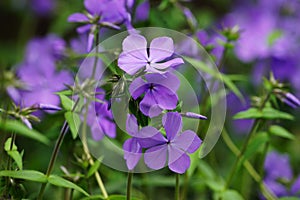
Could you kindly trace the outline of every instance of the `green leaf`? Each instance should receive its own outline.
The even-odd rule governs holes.
[[[23,136],[25,136],[38,141],[42,143],[47,145],[50,143],[47,137],[36,131],[37,130],[30,129],[22,123],[20,122],[19,121],[6,119],[7,120],[1,120],[0,123],[0,129],[9,132],[14,132]]]
[[[279,198],[279,200],[300,200],[300,198],[296,197],[281,197],[283,198]]]
[[[100,200],[98,199],[113,200],[126,200],[127,198],[126,196],[122,195],[111,195],[106,199],[101,195],[94,195],[80,199],[83,200],[91,200],[96,199]],[[140,199],[132,197],[131,196],[131,200],[140,200]]]
[[[69,111],[64,114],[65,118],[69,125],[70,129],[70,130],[72,134],[73,139],[77,139],[76,138],[78,135],[78,133],[80,125],[81,120],[80,119],[79,115],[75,113],[73,113],[70,111]]]
[[[87,174],[87,178],[88,178],[94,174],[99,168],[101,164],[101,162],[98,158],[90,168]]]
[[[57,186],[62,187],[70,188],[82,193],[87,196],[89,196],[89,194],[87,192],[77,185],[61,177],[54,175],[50,175],[48,178],[48,182],[53,185]]]
[[[42,173],[38,171],[31,170],[27,170],[13,171],[3,170],[5,171],[0,171],[0,176],[9,177],[20,179],[28,180],[31,181],[40,182],[44,183],[47,182],[47,176]]]
[[[220,198],[218,199],[227,200],[244,200],[244,199],[237,191],[233,190],[226,190],[226,191],[222,193]]]
[[[18,152],[17,147],[13,142],[12,146],[12,150],[11,147],[12,138],[8,138],[6,142],[5,141],[5,145],[4,148],[7,153],[16,163],[20,170],[24,169],[23,168],[22,157],[20,153]]]
[[[247,147],[247,148],[243,156],[243,158],[242,160],[248,159],[258,151],[259,151],[261,146],[267,142],[269,141],[269,137],[267,133],[261,132],[260,132],[252,139]]]
[[[294,140],[295,138],[295,136],[287,130],[280,126],[276,125],[273,125],[269,128],[269,132],[273,135],[281,137],[288,139]]]
[[[60,93],[57,94],[59,95],[61,102],[62,106],[65,110],[70,111],[72,110],[74,103],[75,105],[74,101],[73,101],[68,97]]]
[[[283,35],[281,30],[277,30],[273,31],[268,37],[268,40],[267,41],[269,46],[272,46],[276,41],[278,39]]]
[[[224,83],[240,100],[244,102],[244,98],[240,91],[239,90],[233,82],[230,77],[230,75],[227,75],[223,74],[208,66],[203,62],[199,60],[184,56],[183,58],[193,66],[208,74],[209,74],[220,81]]]
[[[289,114],[275,109],[270,107],[267,107],[262,110],[260,110],[256,108],[249,108],[248,110],[237,113],[233,118],[236,119],[259,119],[257,118],[264,119],[281,119],[292,120],[294,119],[292,115]]]

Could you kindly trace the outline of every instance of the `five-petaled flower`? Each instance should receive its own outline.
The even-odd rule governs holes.
[[[145,75],[145,80],[140,77],[136,78],[130,85],[129,90],[131,95],[135,100],[143,94],[145,94],[139,106],[142,113],[150,117],[154,117],[159,115],[163,110],[171,110],[175,109],[177,105],[178,99],[176,92],[178,90],[180,83],[179,79],[173,74],[169,72],[163,74],[154,73]]]
[[[140,35],[136,34],[131,34],[125,38],[122,45],[124,51],[120,55],[118,61],[118,66],[127,73],[131,75],[135,74],[140,70],[144,68],[146,72],[155,73],[164,73],[170,67],[174,67],[185,62],[180,58],[174,58],[165,62],[169,58],[174,54],[174,45],[173,40],[169,37],[160,37],[153,39],[148,49],[147,44],[146,38]]]

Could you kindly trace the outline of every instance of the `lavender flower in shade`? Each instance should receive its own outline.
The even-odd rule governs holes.
[[[28,107],[32,106],[36,104],[45,104],[54,106],[58,106],[60,102],[59,98],[54,93],[59,91],[65,89],[65,84],[72,84],[72,78],[71,74],[67,71],[62,70],[58,72],[55,67],[57,60],[62,57],[64,52],[65,44],[63,40],[55,36],[52,35],[45,38],[40,38],[34,39],[27,44],[26,52],[26,56],[24,61],[17,70],[17,74],[23,84],[23,88],[14,91],[12,97],[15,103],[24,107]],[[15,93],[18,92],[18,95]]]
[[[116,125],[113,120],[113,116],[112,111],[107,108],[109,108],[109,104],[105,99],[105,94],[104,90],[100,89],[97,89],[96,92],[95,98],[96,98],[102,102],[95,102],[91,104],[89,113],[95,113],[96,115],[96,120],[94,115],[88,114],[87,122],[91,129],[92,137],[95,141],[99,141],[99,140],[103,139],[104,135],[106,135],[111,138],[115,138],[116,136]],[[90,109],[95,109],[94,111]]]
[[[143,21],[147,20],[149,16],[150,6],[150,2],[147,0],[145,0],[145,1],[139,4],[136,9],[134,21],[137,22]]]
[[[81,34],[84,33],[89,32],[87,51],[91,50],[94,38],[94,34],[98,26],[104,26],[109,27],[115,29],[121,29],[118,25],[124,23],[128,29],[132,29],[131,22],[131,18],[129,14],[126,9],[126,0],[85,0],[84,5],[87,11],[87,14],[79,13],[75,13],[69,16],[68,21],[71,22],[85,23],[86,24],[77,28],[77,32]]]
[[[131,75],[135,74],[140,70],[144,68],[146,72],[155,73],[164,73],[170,67],[176,66],[185,62],[180,58],[169,59],[174,53],[174,47],[173,40],[168,37],[160,37],[153,39],[151,43],[148,51],[146,39],[142,36],[137,34],[133,34],[126,37],[122,43],[123,51],[120,55],[118,61],[118,66],[127,73]],[[167,61],[164,60],[170,59]]]
[[[173,74],[169,72],[162,74],[145,74],[145,80],[140,77],[136,78],[131,84],[129,88],[130,94],[135,100],[143,94],[145,94],[139,106],[142,113],[150,117],[154,117],[159,115],[163,110],[171,110],[175,109],[177,105],[178,99],[176,92],[178,90],[180,83],[179,79]]]
[[[175,112],[170,112],[165,114],[162,121],[164,128],[166,132],[166,139],[157,129],[153,128],[148,131],[149,138],[138,141],[142,147],[147,149],[144,155],[145,164],[150,168],[156,170],[160,169],[164,167],[167,160],[169,169],[177,173],[182,174],[189,168],[190,164],[190,159],[187,153],[192,153],[196,151],[200,146],[202,142],[200,138],[191,130],[187,130],[181,133],[182,125],[182,119],[179,113]]]
[[[51,14],[55,8],[56,6],[56,1],[54,0],[30,0],[29,2],[30,6],[34,12],[40,16],[46,16]]]
[[[300,176],[298,176],[298,177],[294,182],[292,186],[290,191],[292,195],[300,197]]]

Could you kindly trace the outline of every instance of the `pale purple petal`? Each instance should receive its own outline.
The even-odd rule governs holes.
[[[111,138],[115,138],[116,136],[116,126],[114,122],[109,119],[108,119],[105,117],[101,117],[98,121],[100,125],[101,126],[103,131],[107,136]]]
[[[168,72],[164,74],[146,74],[145,77],[148,83],[153,83],[157,84],[162,85],[167,88],[174,92],[175,94],[178,89],[180,85],[180,81],[177,77],[177,76],[172,73]]]
[[[103,4],[102,6],[101,3],[102,5],[101,1],[97,0],[85,0],[84,3],[85,8],[89,11],[88,12],[95,16],[96,14],[96,16],[100,16],[102,9]]]
[[[207,120],[207,117],[206,116],[191,112],[188,112],[184,114],[185,117],[197,119]]]
[[[135,79],[130,85],[129,89],[130,93],[134,100],[135,99],[136,99],[144,93],[148,88],[148,84],[146,83],[145,82],[141,77],[139,77]]]
[[[86,25],[81,26],[76,29],[79,34],[83,34],[84,33],[89,32],[92,26],[93,25],[88,24]]]
[[[138,132],[138,125],[136,117],[132,114],[131,114],[129,115],[128,115],[126,123],[126,130],[129,135],[133,136],[137,136]]]
[[[140,21],[144,21],[148,19],[149,16],[150,4],[148,0],[145,1],[137,6],[135,16],[135,20],[136,22]]]
[[[167,141],[165,137],[155,128],[150,126],[146,126],[148,127],[145,127],[140,130],[138,140],[140,144],[143,148],[149,148],[155,146],[161,145],[167,143]]]
[[[190,164],[190,159],[188,155],[183,151],[174,147],[171,145],[169,145],[168,148],[168,154],[169,158],[168,165],[171,171],[181,174],[182,174],[189,168]]]
[[[152,93],[155,100],[159,106],[160,108],[168,110],[172,110],[176,108],[178,100],[178,98],[176,94],[175,94],[170,90],[169,89],[162,86],[156,86],[155,89],[152,90]]]
[[[147,55],[147,43],[146,39],[142,36],[137,34],[134,34],[127,36],[124,40],[122,44],[123,50],[124,52],[128,53],[134,57],[135,57],[138,59],[145,61],[147,61],[148,56]]]
[[[136,57],[132,54],[127,52],[124,52],[119,55],[118,64],[118,66],[127,73],[131,75],[133,75],[137,72],[142,68],[146,66],[147,62]]]
[[[184,63],[183,59],[179,58],[174,58],[174,59],[161,63],[151,63],[151,67],[152,67],[158,70],[164,70],[170,67],[174,67]]]
[[[167,112],[163,117],[162,121],[166,132],[167,138],[170,141],[172,141],[179,132],[181,131],[182,127],[182,119],[179,113],[175,112]]]
[[[173,40],[169,37],[160,37],[153,39],[150,45],[150,55],[149,60],[152,62],[157,62],[162,61],[167,58],[173,55],[174,51],[174,45]]]
[[[149,93],[146,93],[143,99],[140,103],[140,109],[143,114],[152,118],[153,117],[158,116],[162,111],[162,110],[157,103],[154,98],[151,92],[147,92]]]
[[[124,158],[126,161],[127,166],[129,170],[133,170],[135,166],[136,166],[139,161],[141,156],[142,156],[142,149],[137,140],[135,139],[137,138],[131,138],[127,140],[126,140],[123,145],[124,153]]]
[[[160,169],[164,167],[166,163],[167,153],[167,144],[162,144],[164,145],[161,145],[150,148],[145,152],[144,157],[145,164],[150,168],[156,170]]]
[[[94,34],[93,33],[89,33],[88,37],[87,52],[90,52],[92,48],[94,39]]]
[[[177,135],[172,142],[172,146],[173,145],[180,149],[189,153],[192,153],[196,151],[200,146],[202,142],[202,141],[193,131],[189,130],[185,131],[181,134]]]
[[[91,132],[93,140],[98,141],[102,140],[104,136],[104,132],[102,128],[98,123],[97,120],[95,120],[92,125],[91,128]]]
[[[88,22],[89,20],[87,16],[81,13],[75,13],[71,15],[68,17],[68,22]]]

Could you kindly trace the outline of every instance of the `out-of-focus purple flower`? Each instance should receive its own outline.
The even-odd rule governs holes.
[[[143,94],[145,94],[140,104],[140,109],[142,113],[150,117],[158,116],[164,109],[171,110],[175,109],[177,105],[178,99],[176,92],[178,90],[180,83],[179,79],[173,74],[169,72],[162,74],[145,74],[145,80],[140,77],[136,78],[130,85],[129,90],[131,95],[135,100]]]
[[[286,93],[285,95],[284,102],[290,106],[294,108],[300,107],[300,100],[292,94],[290,93]]]
[[[55,8],[56,4],[56,0],[30,0],[29,2],[30,6],[35,13],[41,16],[46,16],[50,14]]]
[[[207,117],[196,113],[190,112],[188,112],[182,115],[189,118],[199,119],[206,120],[207,118]]]
[[[300,197],[300,176],[298,176],[298,177],[294,182],[291,188],[291,194],[296,196]]]
[[[190,159],[187,153],[192,153],[196,151],[200,146],[202,142],[200,138],[191,130],[187,130],[181,133],[182,125],[182,119],[179,113],[175,112],[170,112],[165,114],[162,121],[164,128],[166,132],[166,139],[157,129],[153,128],[148,132],[153,136],[146,139],[140,141],[140,145],[144,148],[148,148],[147,149],[144,155],[145,164],[150,168],[157,170],[163,168],[167,160],[169,169],[177,173],[182,174],[189,168],[190,164]]]
[[[90,108],[90,112],[88,114],[87,122],[91,129],[92,137],[95,141],[99,141],[99,140],[103,139],[104,135],[106,135],[111,138],[115,138],[116,136],[116,126],[113,120],[113,116],[112,111],[108,109],[109,105],[109,103],[104,99],[105,95],[105,91],[101,89],[97,89],[96,92],[95,98],[103,102],[95,102],[91,104]],[[94,113],[96,114],[96,118],[95,120],[95,116],[90,113]],[[91,109],[95,109],[94,111],[92,110]]]
[[[264,167],[266,171],[266,177],[270,178],[268,179],[273,179],[275,180],[279,178],[287,180],[291,180],[293,175],[292,174],[291,167],[289,163],[289,156],[287,155],[281,155],[276,152],[269,152],[267,156],[265,162]]]
[[[148,19],[149,15],[150,8],[150,4],[149,0],[145,0],[144,2],[140,3],[137,7],[135,12],[135,16],[134,20],[135,22],[144,21]]]
[[[146,72],[155,73],[164,73],[170,67],[176,66],[185,62],[180,58],[176,58],[166,61],[165,60],[169,58],[173,55],[174,51],[174,47],[173,40],[168,37],[160,37],[153,39],[148,50],[147,46],[147,42],[146,38],[137,34],[133,34],[126,37],[123,42],[122,46],[124,51],[120,55],[118,61],[118,66],[128,74],[133,75],[146,66],[145,70]]]
[[[71,74],[67,71],[62,70],[57,72],[55,62],[62,56],[64,52],[65,44],[63,40],[55,36],[52,35],[45,38],[40,38],[34,39],[30,41],[27,47],[24,61],[17,70],[17,74],[23,84],[23,88],[18,90],[19,94],[18,95],[14,94],[12,97],[16,104],[20,105],[23,107],[29,107],[36,104],[45,104],[54,106],[58,106],[60,102],[58,96],[53,93],[66,89],[65,84],[72,84],[72,78]]]
[[[68,21],[71,22],[85,23],[86,24],[77,28],[77,32],[81,34],[84,33],[89,32],[87,51],[91,50],[94,38],[94,34],[98,26],[104,26],[109,27],[115,29],[120,29],[119,25],[124,23],[128,29],[132,29],[131,22],[131,18],[129,14],[126,9],[126,0],[85,0],[84,5],[88,13],[87,14],[79,13],[75,13],[69,16]]]

